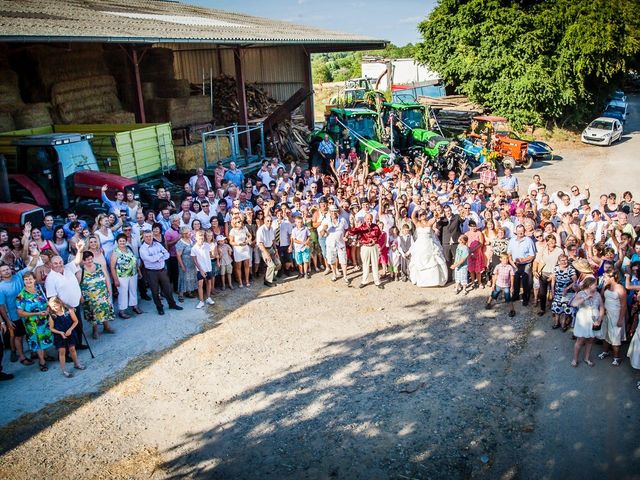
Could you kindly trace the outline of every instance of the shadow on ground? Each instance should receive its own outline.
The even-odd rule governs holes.
[[[452,303],[434,312],[429,310],[429,301],[419,300],[401,310],[409,320],[365,335],[325,344],[309,355],[320,360],[305,368],[289,371],[212,406],[215,426],[189,434],[161,455],[168,460],[160,467],[169,478],[268,478],[281,479],[322,478],[364,479],[385,478],[466,478],[487,475],[500,444],[505,444],[512,448],[518,434],[529,430],[534,402],[530,392],[522,388],[523,379],[509,376],[509,361],[518,349],[518,327],[509,324],[503,305],[490,312],[477,308],[479,302],[476,298],[464,307]],[[370,316],[379,318],[385,315],[382,307]]]

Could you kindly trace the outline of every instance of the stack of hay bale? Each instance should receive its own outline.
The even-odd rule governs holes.
[[[44,93],[51,100],[53,117],[56,123],[135,123],[135,115],[123,109],[118,97],[115,79],[109,73],[102,48],[96,45],[77,45],[71,50],[62,50],[47,46],[38,46],[30,49],[30,56],[35,63],[38,82],[32,82],[28,93],[36,98]]]
[[[189,125],[210,123],[212,116],[209,97],[200,95],[191,96],[191,89],[189,81],[185,79],[176,79],[173,66],[173,50],[165,48],[153,48],[147,50],[140,65],[140,73],[147,120],[151,122],[171,122],[173,127],[184,127]]]
[[[52,122],[49,110],[50,105],[44,102],[28,104],[23,103],[20,93],[18,78],[17,74],[9,68],[8,64],[4,64],[0,62],[0,132],[11,131],[17,129],[23,129],[36,127],[51,124]]]

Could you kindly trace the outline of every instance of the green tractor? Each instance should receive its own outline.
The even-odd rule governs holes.
[[[323,163],[317,148],[326,133],[337,146],[339,153],[348,154],[351,148],[355,147],[357,153],[361,156],[368,155],[370,170],[377,170],[389,164],[391,159],[391,151],[378,140],[377,129],[378,113],[364,108],[329,108],[325,115],[326,119],[323,128],[312,132],[310,142],[310,165],[319,165]]]
[[[382,106],[380,119],[384,132],[383,136],[390,144],[391,138],[391,128],[393,128],[393,146],[403,154],[423,154],[432,159],[443,153],[449,142],[438,133],[428,130],[426,107],[418,103],[396,103],[384,102]],[[393,116],[393,127],[391,127],[391,116]]]

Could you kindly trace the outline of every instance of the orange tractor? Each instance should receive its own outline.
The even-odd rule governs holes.
[[[473,119],[468,137],[480,142],[488,150],[498,153],[498,159],[502,164],[504,168],[513,168],[520,165],[524,168],[529,168],[533,165],[534,159],[532,155],[528,152],[528,143],[522,140],[513,138],[508,121],[505,117],[493,116],[475,116]]]

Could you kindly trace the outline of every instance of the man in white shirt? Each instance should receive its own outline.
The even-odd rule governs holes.
[[[266,216],[264,222],[264,224],[257,229],[256,236],[256,243],[260,251],[261,255],[267,267],[264,284],[268,287],[276,286],[275,279],[275,275],[280,268],[281,264],[275,244],[275,231],[272,225],[272,216]]]
[[[212,278],[211,245],[205,241],[205,235],[203,229],[196,233],[196,241],[191,250],[191,256],[197,269],[198,293],[199,301],[195,309],[202,309],[205,305],[204,295],[206,289],[206,303],[210,305],[215,304],[211,297],[212,285]]]
[[[339,214],[339,208],[332,204],[329,208],[329,216],[323,220],[318,230],[319,235],[326,237],[326,245],[327,261],[331,267],[333,274],[332,281],[336,281],[338,273],[338,263],[343,273],[343,278],[346,284],[350,286],[350,281],[347,277],[347,256],[345,238],[346,232],[349,228],[348,223]]]
[[[370,208],[370,204],[368,200],[364,200],[362,203],[362,207],[358,213],[356,215],[356,220],[362,223],[364,220],[365,215],[370,214],[373,216],[373,222],[376,223],[378,214],[377,211],[373,210]]]
[[[47,276],[45,282],[45,289],[47,298],[57,297],[64,303],[67,308],[74,310],[78,319],[78,325],[76,328],[76,333],[77,349],[84,349],[89,348],[81,342],[83,342],[83,332],[82,309],[78,308],[81,300],[81,292],[76,273],[82,260],[82,254],[85,244],[82,239],[77,242],[77,251],[76,255],[68,264],[64,265],[63,259],[59,256],[52,257],[51,262],[51,270]]]
[[[532,190],[537,190],[540,188],[541,184],[541,179],[539,175],[538,174],[534,174],[532,178],[533,182],[528,186],[527,192],[530,194]]]
[[[577,185],[573,185],[571,188],[570,204],[572,208],[580,208],[581,200],[589,200],[590,194],[589,185],[586,185],[584,189],[587,194],[581,193]]]
[[[211,227],[211,223],[210,218],[214,215],[211,211],[209,202],[207,201],[201,204],[202,209],[193,217],[200,220],[202,228],[205,230],[209,229]]]
[[[278,208],[276,211],[276,220],[274,227],[276,230],[276,246],[278,250],[278,253],[284,267],[285,275],[293,266],[291,255],[288,251],[292,229],[293,229],[293,225],[285,215],[282,208]]]

